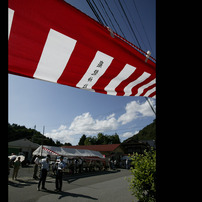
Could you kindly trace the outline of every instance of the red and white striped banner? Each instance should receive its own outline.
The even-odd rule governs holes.
[[[59,154],[43,146],[42,145],[42,149],[50,153],[51,154],[59,156]]]
[[[145,62],[146,56],[136,50],[118,37],[113,38],[108,29],[83,13],[62,0],[9,0],[8,5],[8,12],[9,16],[8,25],[8,73],[44,80],[79,88],[106,94],[121,96],[143,96],[156,98],[156,64],[151,60]]]

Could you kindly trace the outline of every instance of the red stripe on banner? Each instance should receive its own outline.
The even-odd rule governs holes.
[[[141,69],[137,68],[136,68],[135,72],[126,80],[121,83],[117,88],[116,90],[118,91],[117,95],[122,96],[124,96],[125,92],[124,93],[124,88],[130,84],[132,82],[137,80],[143,73]],[[137,85],[136,85],[135,88],[139,86]]]
[[[151,94],[150,95],[151,98],[156,98],[156,91]]]
[[[115,59],[114,58],[110,66],[103,75],[93,87],[93,89],[97,92],[106,94],[107,93],[104,89],[111,80],[118,75],[123,68],[125,64],[123,62],[119,61],[118,61]],[[112,54],[111,56],[113,57]]]
[[[156,75],[154,74],[152,75],[147,79],[141,83],[137,85],[137,86],[132,89],[132,94],[130,95],[134,96],[138,94],[139,97],[142,93],[141,92],[142,89],[141,88],[142,86],[144,88],[148,84],[155,79]],[[147,86],[146,88],[148,88]],[[144,93],[144,90],[143,91]]]
[[[9,15],[13,19],[9,20],[8,67],[8,72],[14,74],[32,78],[36,78],[57,83],[71,86],[106,94],[117,95],[121,96],[126,95],[132,96],[137,94],[139,88],[149,82],[155,77],[156,65],[153,61],[149,60],[145,63],[145,56],[130,45],[122,40],[117,34],[115,38],[112,38],[108,29],[78,10],[61,0],[11,0],[8,2],[9,10]],[[141,82],[142,74],[146,76],[151,75],[149,78]],[[154,96],[155,92],[150,91],[147,93],[145,87],[145,91],[140,93],[148,95],[150,92]],[[135,68],[135,72],[130,68],[131,66]],[[129,91],[125,92],[128,87]],[[125,72],[128,68],[129,72]]]
[[[44,32],[43,32],[39,29],[43,30],[44,26],[40,26],[40,29],[36,28],[36,27],[31,25],[29,21],[26,20],[26,15],[22,17],[20,14],[19,16],[18,9],[15,13],[12,24],[12,27],[9,39],[8,48],[9,58],[9,73],[16,73],[24,76],[33,77],[33,75],[37,66],[45,41],[46,38],[48,33]]]
[[[144,95],[148,93],[148,92],[156,87],[156,84],[154,84],[148,87],[143,90],[143,93],[140,94],[140,96],[146,96]],[[150,92],[149,95],[151,94]]]
[[[54,154],[59,155],[59,154],[49,149],[42,146],[42,150],[43,149],[49,152]]]

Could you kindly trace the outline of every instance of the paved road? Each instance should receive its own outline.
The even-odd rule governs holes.
[[[81,202],[85,201],[116,202],[137,202],[138,200],[132,195],[128,189],[129,184],[126,178],[129,178],[131,174],[129,170],[122,169],[115,171],[96,172],[88,174],[77,175],[70,177],[64,177],[63,184],[63,191],[59,193],[54,192],[55,186],[55,178],[48,176],[47,178],[46,185],[47,191],[36,191],[38,180],[32,179],[33,170],[32,166],[28,168],[23,168],[19,171],[19,175],[18,180],[15,181],[9,178],[8,185],[8,202],[43,202],[47,201],[51,202],[60,201]],[[12,175],[12,169],[11,172]]]

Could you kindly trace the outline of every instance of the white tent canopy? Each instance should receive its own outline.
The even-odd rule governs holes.
[[[101,153],[97,151],[87,150],[80,149],[66,148],[52,146],[40,145],[32,154],[34,155],[45,156],[49,154],[49,155],[54,156],[61,156],[61,155],[69,157],[95,157],[104,158],[102,154]]]

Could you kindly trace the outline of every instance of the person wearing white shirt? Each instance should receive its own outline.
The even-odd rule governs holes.
[[[57,166],[56,179],[55,184],[56,188],[55,191],[61,191],[62,187],[62,180],[63,172],[65,168],[65,166],[66,166],[64,161],[63,160],[63,155],[62,157],[61,155],[60,160],[57,164]]]
[[[47,155],[47,157],[41,160],[40,165],[41,163],[41,172],[39,181],[38,185],[37,190],[40,191],[40,185],[42,181],[42,189],[44,190],[48,190],[45,188],[45,184],[47,173],[49,170],[49,165],[50,155]]]

